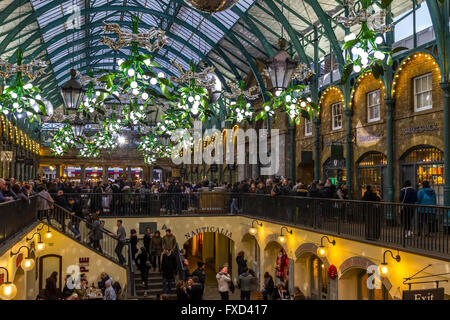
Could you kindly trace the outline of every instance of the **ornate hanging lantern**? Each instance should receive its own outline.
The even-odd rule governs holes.
[[[270,60],[266,62],[267,66],[267,73],[271,80],[272,84],[272,89],[276,96],[277,96],[288,87],[294,73],[298,67],[300,61],[293,60],[291,56],[285,51],[286,44],[286,40],[280,37],[279,42],[279,47],[280,49],[276,55]]]
[[[185,0],[190,6],[196,9],[201,11],[210,13],[214,13],[222,11],[229,9],[233,6],[239,1],[237,0]]]
[[[66,82],[61,88],[61,92],[64,103],[64,106],[67,111],[74,111],[78,110],[83,99],[84,93],[85,91],[82,86],[80,82],[76,80],[77,72],[73,69],[70,70],[71,79]]]

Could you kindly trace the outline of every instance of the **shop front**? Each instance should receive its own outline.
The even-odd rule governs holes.
[[[331,181],[334,185],[338,185],[341,183],[345,183],[346,181],[346,166],[345,159],[341,160],[333,160],[329,157],[325,162],[323,166],[323,168],[324,180],[328,179],[332,180]]]
[[[76,167],[68,166],[64,168],[63,178],[67,179],[72,182],[78,182],[78,184],[81,180],[81,167]]]
[[[103,181],[103,168],[99,167],[87,167],[85,170],[85,177],[86,175],[85,181],[92,182],[99,182]]]
[[[444,199],[444,153],[436,147],[427,145],[419,145],[407,151],[401,159],[401,176],[402,186],[408,179],[416,189],[419,189],[420,185],[423,181],[428,181],[430,185],[436,192],[437,202],[438,205],[443,205]]]
[[[123,168],[117,167],[109,167],[108,170],[108,179],[114,181],[120,177],[123,176],[124,171]]]
[[[385,178],[387,161],[387,157],[383,153],[377,152],[368,152],[362,156],[357,163],[357,173],[359,189],[361,197],[362,199],[367,186],[371,186],[373,190],[378,193],[381,199],[386,194],[385,189]]]

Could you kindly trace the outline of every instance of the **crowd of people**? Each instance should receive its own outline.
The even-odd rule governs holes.
[[[37,300],[85,300],[89,299],[100,300],[120,300],[122,293],[122,288],[119,282],[113,280],[107,273],[103,272],[100,275],[96,286],[95,282],[89,283],[86,274],[80,274],[78,280],[72,275],[67,274],[64,278],[63,288],[62,290],[58,289],[58,272],[54,271],[45,281],[45,288],[41,291],[37,297]]]

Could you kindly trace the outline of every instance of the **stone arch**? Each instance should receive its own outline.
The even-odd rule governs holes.
[[[423,54],[430,57],[429,59],[433,59],[436,65],[439,69],[440,74],[442,78],[442,74],[443,70],[441,67],[440,62],[437,56],[431,51],[429,51],[417,50],[404,57],[399,63],[394,75],[394,80],[392,86],[392,95],[393,97],[396,89],[396,80],[399,76],[400,71],[402,71],[402,68],[406,66],[407,63],[413,60],[419,56]]]
[[[310,294],[311,286],[312,286],[310,277],[312,271],[309,266],[310,259],[319,258],[327,271],[331,264],[327,257],[317,257],[317,252],[318,246],[314,243],[304,243],[298,247],[295,252],[295,265],[294,269],[295,275],[295,280],[298,279],[300,287],[303,287],[303,291]],[[338,299],[338,278],[332,279],[327,276],[328,298],[334,301]]]
[[[339,267],[339,279],[342,279],[345,274],[349,271],[355,269],[362,269],[367,270],[368,267],[374,265],[378,265],[366,257],[356,256],[347,258],[344,262],[343,261]],[[381,278],[381,281],[388,291],[390,291],[392,287],[392,285],[389,279],[387,278]]]

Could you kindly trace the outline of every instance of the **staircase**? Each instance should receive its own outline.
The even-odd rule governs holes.
[[[134,282],[134,263],[130,263],[131,255],[131,251],[129,241],[123,248],[122,253],[128,263],[125,265],[121,265],[115,251],[117,240],[109,234],[113,233],[103,228],[99,229],[101,232],[103,237],[100,241],[101,251],[97,248],[94,247],[90,240],[90,233],[95,227],[86,220],[71,215],[71,212],[64,208],[55,204],[54,207],[47,216],[39,217],[42,222],[47,224],[52,228],[60,232],[89,249],[94,251],[98,254],[119,265],[127,269],[127,289],[122,286],[122,290],[126,291],[128,298],[135,299]],[[71,229],[74,221],[78,225],[79,235],[76,235]],[[161,288],[162,286],[162,278],[161,280]]]
[[[163,281],[161,273],[157,271],[153,271],[149,272],[148,285],[147,289],[145,289],[142,283],[141,278],[141,273],[137,268],[134,273],[135,295],[139,300],[158,300],[157,297],[158,294],[161,295],[163,286],[162,285]],[[171,292],[169,295],[169,300],[176,300],[175,288],[172,288]]]
[[[95,248],[90,242],[89,236],[91,231],[95,227],[87,221],[71,215],[71,212],[64,208],[54,204],[54,208],[47,217],[40,217],[41,221],[48,224],[51,227],[63,233],[77,242],[94,251],[115,263],[120,265],[118,258],[115,252],[115,248],[117,244],[117,240],[111,236],[111,232],[102,228],[99,230],[103,233],[103,238],[100,242],[102,252]],[[127,295],[129,299],[148,300],[156,300],[158,296],[162,294],[162,285],[163,281],[161,273],[156,271],[149,272],[148,283],[147,290],[142,284],[140,271],[136,268],[131,256],[131,248],[129,242],[124,247],[123,254],[127,261],[126,270],[127,268]],[[174,251],[177,255],[178,274],[177,279],[184,279],[181,264],[178,245]],[[79,226],[80,235],[78,237],[69,226],[71,221],[75,221]],[[175,286],[169,295],[169,299],[176,300]]]

